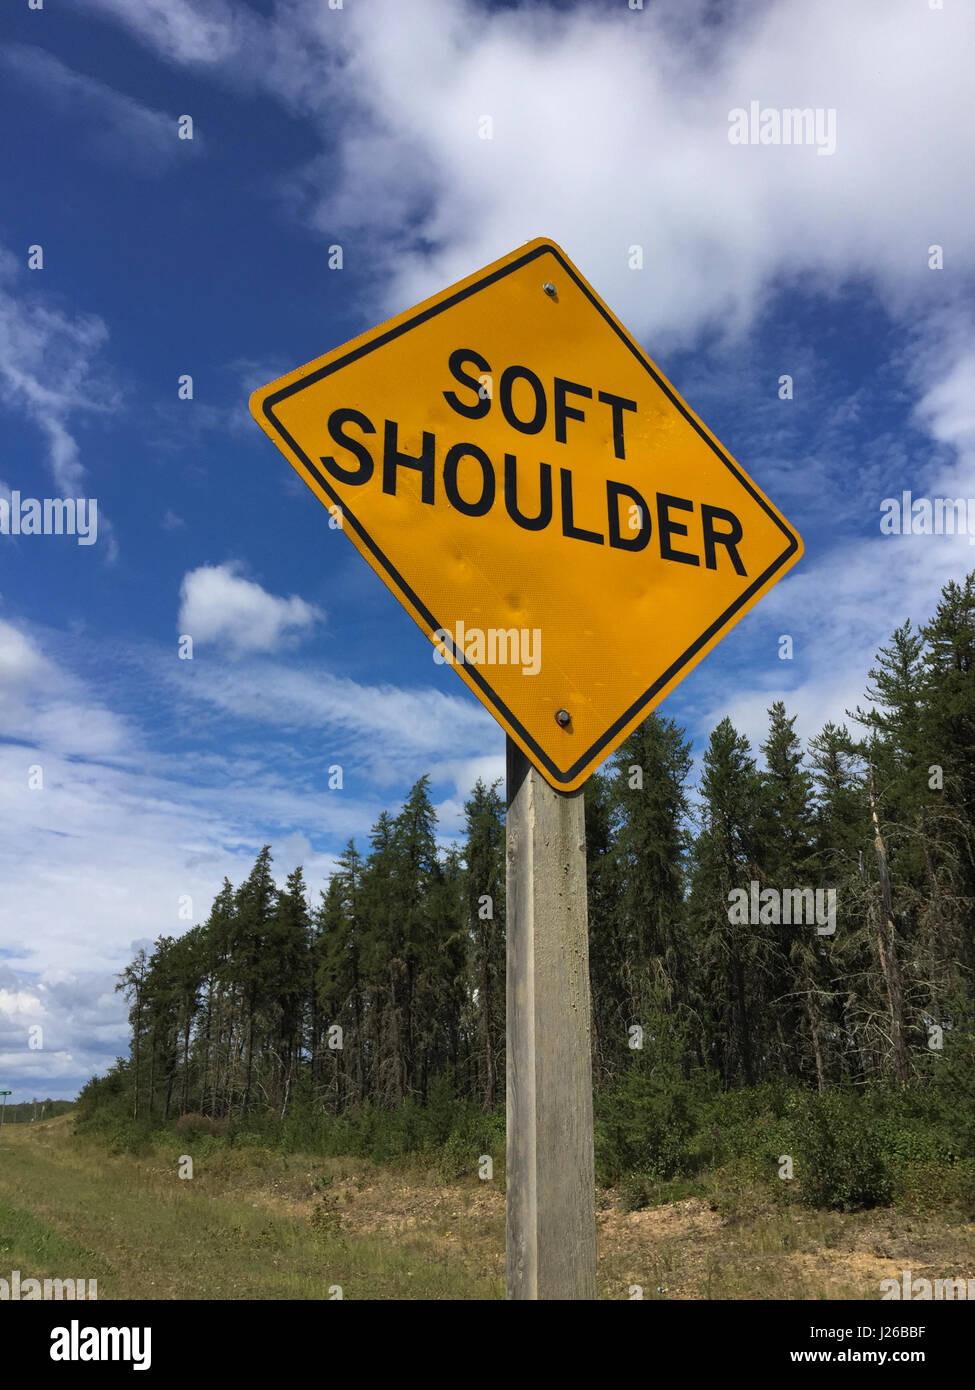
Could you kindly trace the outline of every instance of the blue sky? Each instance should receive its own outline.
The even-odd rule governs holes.
[[[15,1096],[66,1095],[123,1049],[126,1029],[112,981],[140,941],[183,930],[181,898],[201,921],[224,874],[238,882],[266,840],[282,876],[299,861],[317,892],[339,851],[428,771],[445,841],[457,834],[473,779],[503,774],[504,736],[390,596],[248,415],[249,392],[539,235],[558,242],[714,432],[804,536],[806,558],[661,706],[701,746],[725,712],[757,743],[772,699],[783,697],[807,737],[859,700],[872,654],[897,622],[929,615],[942,584],[975,562],[967,537],[880,536],[880,501],[890,495],[973,496],[973,130],[968,66],[975,24],[968,8],[919,0],[781,0],[774,4],[530,4],[293,0],[47,0],[40,11],[10,0],[2,18],[0,273],[0,495],[98,498],[98,544],[54,536],[0,537],[0,1076]],[[731,145],[728,112],[750,104],[835,110],[836,148]],[[193,662],[177,661],[177,636],[198,633]],[[180,374],[193,374],[194,400],[176,399]],[[342,764],[343,790],[328,791],[327,767]],[[794,660],[778,660],[780,634],[794,637]],[[781,375],[794,377],[794,400],[778,399]],[[331,244],[343,246],[343,269],[327,269]],[[43,270],[27,269],[31,245],[43,246]],[[930,246],[943,246],[944,269],[929,270]],[[27,1048],[32,1025],[43,1027],[44,1048]],[[643,247],[644,269],[629,267],[631,246]],[[477,135],[484,114],[493,117],[493,140]],[[28,788],[29,768],[42,768],[43,788]],[[176,137],[189,113],[195,138]]]

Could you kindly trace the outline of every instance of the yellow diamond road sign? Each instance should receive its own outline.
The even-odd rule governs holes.
[[[377,573],[434,643],[434,660],[451,665],[553,786],[576,790],[587,777],[802,555],[802,539],[692,411],[556,245],[540,238],[361,336],[255,392],[251,412]]]

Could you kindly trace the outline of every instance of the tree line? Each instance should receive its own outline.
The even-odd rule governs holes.
[[[50,1119],[63,1114],[72,1109],[74,1102],[69,1100],[53,1100],[49,1097],[42,1100],[36,1099],[31,1101],[4,1105],[4,1124],[23,1123],[33,1122],[37,1120]]]
[[[651,714],[585,789],[594,1076],[601,1089],[623,1078],[637,1053],[674,1057],[685,1076],[706,1071],[726,1091],[776,1080],[814,1089],[910,1081],[938,1050],[943,1032],[970,1020],[975,959],[975,574],[945,587],[932,620],[918,629],[905,622],[876,656],[861,705],[802,745],[783,702],[771,704],[767,734],[756,751],[726,717],[712,731],[694,787],[690,743],[673,720]],[[381,813],[363,849],[350,839],[325,889],[312,901],[300,867],[278,888],[268,845],[239,886],[225,880],[206,920],[180,937],[162,936],[126,968],[118,983],[129,1005],[132,1046],[113,1071],[134,1119],[166,1121],[186,1112],[231,1119],[307,1106],[338,1115],[369,1105],[386,1109],[426,1100],[436,1084],[490,1112],[504,1101],[505,925],[504,804],[499,787],[477,782],[466,804],[463,842],[442,849],[425,776],[414,785],[397,815]],[[735,890],[765,889],[834,891],[835,932],[778,920],[772,911],[746,921],[728,909]]]

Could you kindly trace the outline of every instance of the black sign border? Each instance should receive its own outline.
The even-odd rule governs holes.
[[[464,669],[486,697],[488,703],[520,737],[536,763],[556,788],[570,783],[654,697],[794,554],[800,542],[731,460],[707,434],[637,346],[621,328],[554,244],[542,241],[521,256],[485,274],[462,289],[360,345],[330,363],[265,397],[261,407],[266,419],[341,510],[344,525],[350,522],[358,536],[389,578],[429,626],[428,636],[444,629],[333,488],[326,474],[300,447],[273,412],[275,405],[339,370],[484,289],[545,254],[551,254],[669,400],[787,538],[786,549],[595,742],[566,770],[559,769],[494,691],[477,666],[464,662]]]

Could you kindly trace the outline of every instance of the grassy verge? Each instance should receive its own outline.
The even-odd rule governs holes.
[[[326,1158],[251,1145],[211,1147],[173,1137],[135,1153],[112,1153],[100,1138],[75,1135],[71,1117],[5,1130],[0,1161],[0,1276],[97,1278],[100,1299],[327,1299],[336,1284],[346,1299],[492,1299],[504,1296],[504,1197],[501,1185],[468,1178],[446,1183],[441,1172],[421,1164],[378,1165],[365,1158]],[[815,1210],[797,1201],[786,1184],[757,1183],[732,1164],[679,1182],[652,1184],[640,1209],[632,1210],[624,1190],[599,1189],[600,1298],[626,1299],[637,1284],[648,1299],[879,1299],[881,1280],[908,1268],[927,1278],[975,1275],[975,1225],[957,1213],[916,1215],[887,1208],[853,1212]],[[180,1158],[193,1156],[193,1179],[179,1178]]]

